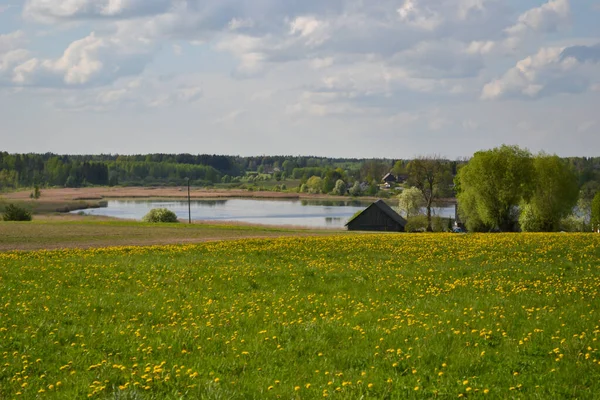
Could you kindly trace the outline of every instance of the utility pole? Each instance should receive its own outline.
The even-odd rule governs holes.
[[[187,180],[188,198],[188,214],[189,224],[191,224],[191,210],[190,191],[190,180],[188,176]]]

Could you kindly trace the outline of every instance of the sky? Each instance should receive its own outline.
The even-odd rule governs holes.
[[[476,151],[508,144],[565,156],[600,156],[600,0],[70,0],[0,0],[0,151],[75,154],[203,153],[237,155],[307,155],[368,158],[410,158],[421,155],[437,155],[453,159],[470,156]]]

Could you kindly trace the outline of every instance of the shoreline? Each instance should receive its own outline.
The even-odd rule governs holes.
[[[35,214],[45,214],[58,213],[65,214],[75,211],[106,207],[109,200],[180,200],[184,201],[188,199],[186,187],[87,187],[85,188],[56,188],[42,189],[40,198],[35,200],[30,198],[31,191],[28,189],[5,193],[0,196],[0,203],[20,203],[31,209]],[[190,200],[221,200],[238,199],[261,200],[285,200],[342,201],[350,202],[354,201],[368,203],[380,199],[374,196],[356,197],[288,192],[252,191],[237,189],[217,189],[191,188],[190,193]],[[452,205],[456,204],[456,199],[440,199],[439,204]]]

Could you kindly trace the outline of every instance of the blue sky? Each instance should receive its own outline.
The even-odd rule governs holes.
[[[600,133],[600,0],[503,1],[499,0],[167,0],[0,0],[0,150],[15,152],[110,153],[186,152],[251,155],[274,154],[407,158],[431,153],[457,159],[505,143],[567,156],[599,156]]]

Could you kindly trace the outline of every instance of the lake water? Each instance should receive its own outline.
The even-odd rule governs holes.
[[[220,199],[216,200],[191,200],[191,214],[192,220],[212,221],[227,221],[269,225],[286,225],[302,227],[323,228],[342,228],[356,212],[364,210],[372,202],[354,201],[306,200],[271,200],[239,199]],[[109,200],[106,208],[83,210],[85,214],[140,220],[153,208],[166,208],[176,213],[181,220],[188,220],[188,201],[172,200]],[[436,208],[436,213],[445,217],[454,216],[454,207],[450,208]]]

